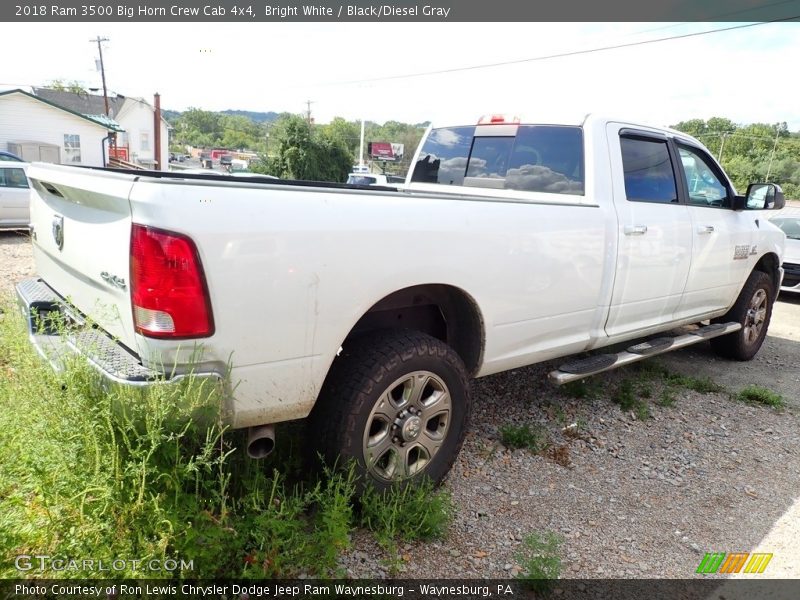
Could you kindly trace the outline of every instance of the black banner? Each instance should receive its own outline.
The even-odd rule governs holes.
[[[800,0],[661,0],[657,2],[643,2],[639,0],[563,0],[553,1],[531,0],[421,0],[335,0],[300,1],[294,0],[149,0],[63,0],[57,3],[27,0],[13,0],[0,3],[0,20],[23,22],[270,22],[290,21],[329,22],[535,22],[649,21],[654,22],[677,21],[758,22],[800,19]]]
[[[769,599],[774,600],[796,600],[800,595],[800,580],[722,579],[698,577],[686,580],[438,580],[413,579],[393,580],[219,580],[115,580],[109,579],[87,580],[0,580],[0,598],[20,600],[39,598],[61,598],[65,600],[100,599],[104,600],[134,598],[233,600],[248,600],[272,598],[407,598],[414,600],[433,598],[449,599],[512,598],[572,600],[739,600]]]

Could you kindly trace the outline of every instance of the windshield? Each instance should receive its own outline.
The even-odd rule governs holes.
[[[349,175],[347,182],[348,184],[363,185],[372,185],[376,183],[377,179],[373,177],[362,175]]]
[[[777,218],[772,220],[771,222],[783,230],[787,237],[790,239],[800,240],[800,216],[795,218]]]

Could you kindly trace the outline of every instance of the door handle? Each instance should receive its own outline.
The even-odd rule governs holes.
[[[697,231],[698,234],[709,234],[714,232],[715,230],[714,226],[710,225],[705,225],[707,226],[698,226]]]
[[[637,225],[629,226],[625,225],[623,230],[625,235],[644,235],[648,229],[646,225]]]

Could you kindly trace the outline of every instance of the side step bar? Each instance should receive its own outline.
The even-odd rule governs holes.
[[[653,339],[630,346],[624,351],[614,354],[598,354],[561,365],[558,369],[549,373],[550,380],[559,386],[592,375],[624,366],[653,356],[688,346],[737,331],[742,327],[740,323],[730,322],[725,324],[720,323],[701,327],[689,333],[675,337],[661,337]]]

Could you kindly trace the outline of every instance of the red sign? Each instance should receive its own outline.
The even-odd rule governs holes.
[[[109,149],[109,158],[116,158],[125,161],[129,161],[129,155],[127,147],[116,146]]]

